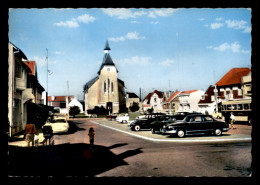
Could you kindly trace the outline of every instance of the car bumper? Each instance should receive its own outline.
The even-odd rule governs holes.
[[[177,132],[177,130],[169,130],[163,129],[162,132],[164,134],[176,134]]]
[[[223,128],[223,132],[226,132],[230,130],[230,128]]]
[[[68,129],[58,129],[60,130],[56,129],[58,130],[53,130],[53,133],[64,133],[68,132]]]

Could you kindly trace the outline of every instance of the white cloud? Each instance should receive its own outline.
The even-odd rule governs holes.
[[[39,67],[42,67],[47,65],[47,62],[46,57],[44,57],[34,56],[32,60],[35,61],[36,61],[36,65]],[[48,65],[53,65],[57,63],[56,61],[52,61],[49,57],[48,60]]]
[[[202,21],[206,20],[204,19],[206,18],[200,18],[197,20]]]
[[[217,18],[216,17],[216,21],[220,21],[224,19],[221,17]]]
[[[91,16],[87,14],[82,14],[84,15],[79,16],[76,18],[72,18],[71,20],[58,22],[59,23],[54,23],[54,25],[60,27],[62,26],[71,28],[75,28],[79,27],[79,23],[85,23],[85,24],[95,21],[95,17]]]
[[[211,23],[210,28],[213,29],[217,29],[223,26],[223,23]]]
[[[139,36],[139,33],[137,32],[130,32],[128,33],[124,36],[116,37],[112,37],[107,40],[109,40],[115,42],[123,41],[128,40],[134,40],[145,39],[145,37],[143,36]]]
[[[56,23],[54,23],[54,25],[59,27],[64,26],[65,27],[74,28],[79,27],[79,26],[78,22],[77,22],[73,20],[69,21],[67,21],[63,22],[63,21]]]
[[[134,57],[122,59],[116,62],[119,64],[135,65],[139,65],[146,66],[150,64],[151,64],[151,59],[153,58],[149,57],[145,57],[133,56]]]
[[[64,53],[65,52],[58,51],[54,51],[54,54],[59,55],[63,55]]]
[[[118,17],[116,18],[121,19],[136,18],[137,16],[141,16],[146,14],[146,12],[142,10],[143,11],[133,11],[129,9],[123,8],[110,8],[106,9],[102,9],[103,12],[108,15],[112,17]]]
[[[158,21],[151,21],[150,24],[158,24],[160,22]]]
[[[175,61],[171,59],[167,59],[158,63],[160,64],[158,65],[161,65],[166,67],[171,66],[171,63],[172,65]]]
[[[140,24],[140,22],[138,21],[131,21],[130,23],[136,24]]]
[[[134,40],[145,39],[145,37],[144,36],[140,37],[139,38],[139,33],[137,32],[130,32],[126,34],[125,38],[129,39],[130,40]]]
[[[241,46],[238,42],[234,42],[230,44],[226,42],[216,47],[210,46],[205,47],[208,49],[211,49],[222,52],[225,51],[230,50],[234,53],[241,53],[246,54],[250,52],[249,50],[244,50],[242,49],[241,51]]]
[[[115,18],[122,19],[135,18],[146,15],[147,16],[152,18],[156,18],[157,16],[162,17],[166,17],[171,15],[176,11],[179,9],[168,8],[158,9],[139,10],[137,10],[135,11],[131,9],[121,8],[108,8],[106,9],[102,9],[103,12],[108,15],[112,17],[117,17]]]
[[[172,15],[174,12],[178,10],[178,9],[167,8],[165,9],[155,9],[154,11],[157,16],[163,16],[164,17]]]
[[[95,17],[91,16],[87,14],[83,14],[85,15],[78,16],[77,20],[80,22],[87,23],[95,21]]]
[[[251,32],[251,27],[249,26],[247,26],[247,22],[243,20],[226,20],[225,23],[226,23],[228,28],[238,29],[237,30],[243,29],[244,34],[245,33],[247,33]]]
[[[122,41],[125,41],[125,38],[123,37],[117,37],[113,38],[114,37],[107,39],[114,42]]]

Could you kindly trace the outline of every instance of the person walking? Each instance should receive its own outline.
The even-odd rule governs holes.
[[[27,123],[25,127],[25,132],[26,136],[25,139],[28,143],[28,147],[30,147],[30,143],[32,143],[32,147],[34,147],[34,138],[36,133],[37,133],[35,125],[32,123]]]
[[[89,130],[89,134],[88,132],[90,143],[90,150],[93,150],[94,140],[95,132],[93,128],[91,127]]]
[[[231,128],[236,129],[233,124],[234,124],[235,121],[235,117],[231,111],[230,120],[230,122]]]

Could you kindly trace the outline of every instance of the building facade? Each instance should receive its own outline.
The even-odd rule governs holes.
[[[197,112],[198,110],[198,103],[204,93],[203,91],[199,90],[191,90],[189,91],[185,91],[181,92],[178,96],[179,100],[179,103],[178,112]]]
[[[103,107],[109,110],[109,113],[118,113],[124,108],[126,104],[125,95],[125,87],[124,82],[117,77],[118,71],[109,53],[110,49],[108,42],[107,41],[104,51],[105,52],[104,56],[103,61],[98,72],[98,76],[87,82],[84,86],[84,95],[85,109],[85,113],[88,114],[87,111],[95,108],[95,106]]]
[[[41,93],[45,90],[38,81],[37,75],[36,62],[34,61],[29,61],[23,52],[17,47],[14,44],[10,43],[8,45],[9,52],[8,63],[8,110],[9,132],[9,136],[12,136],[19,132],[23,130],[25,126],[28,122],[33,122],[37,125],[38,123],[41,124],[41,118],[45,116],[46,112],[46,108],[40,105],[41,101]]]

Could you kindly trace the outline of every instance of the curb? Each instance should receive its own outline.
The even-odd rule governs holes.
[[[237,141],[252,141],[252,139],[251,137],[237,138],[231,138],[225,139],[227,138],[221,139],[187,139],[157,139],[149,137],[143,136],[129,132],[121,130],[116,128],[101,124],[91,120],[90,122],[91,122],[98,125],[114,130],[127,134],[132,136],[146,140],[152,141],[155,142],[174,142],[179,143],[202,142],[220,142]]]

